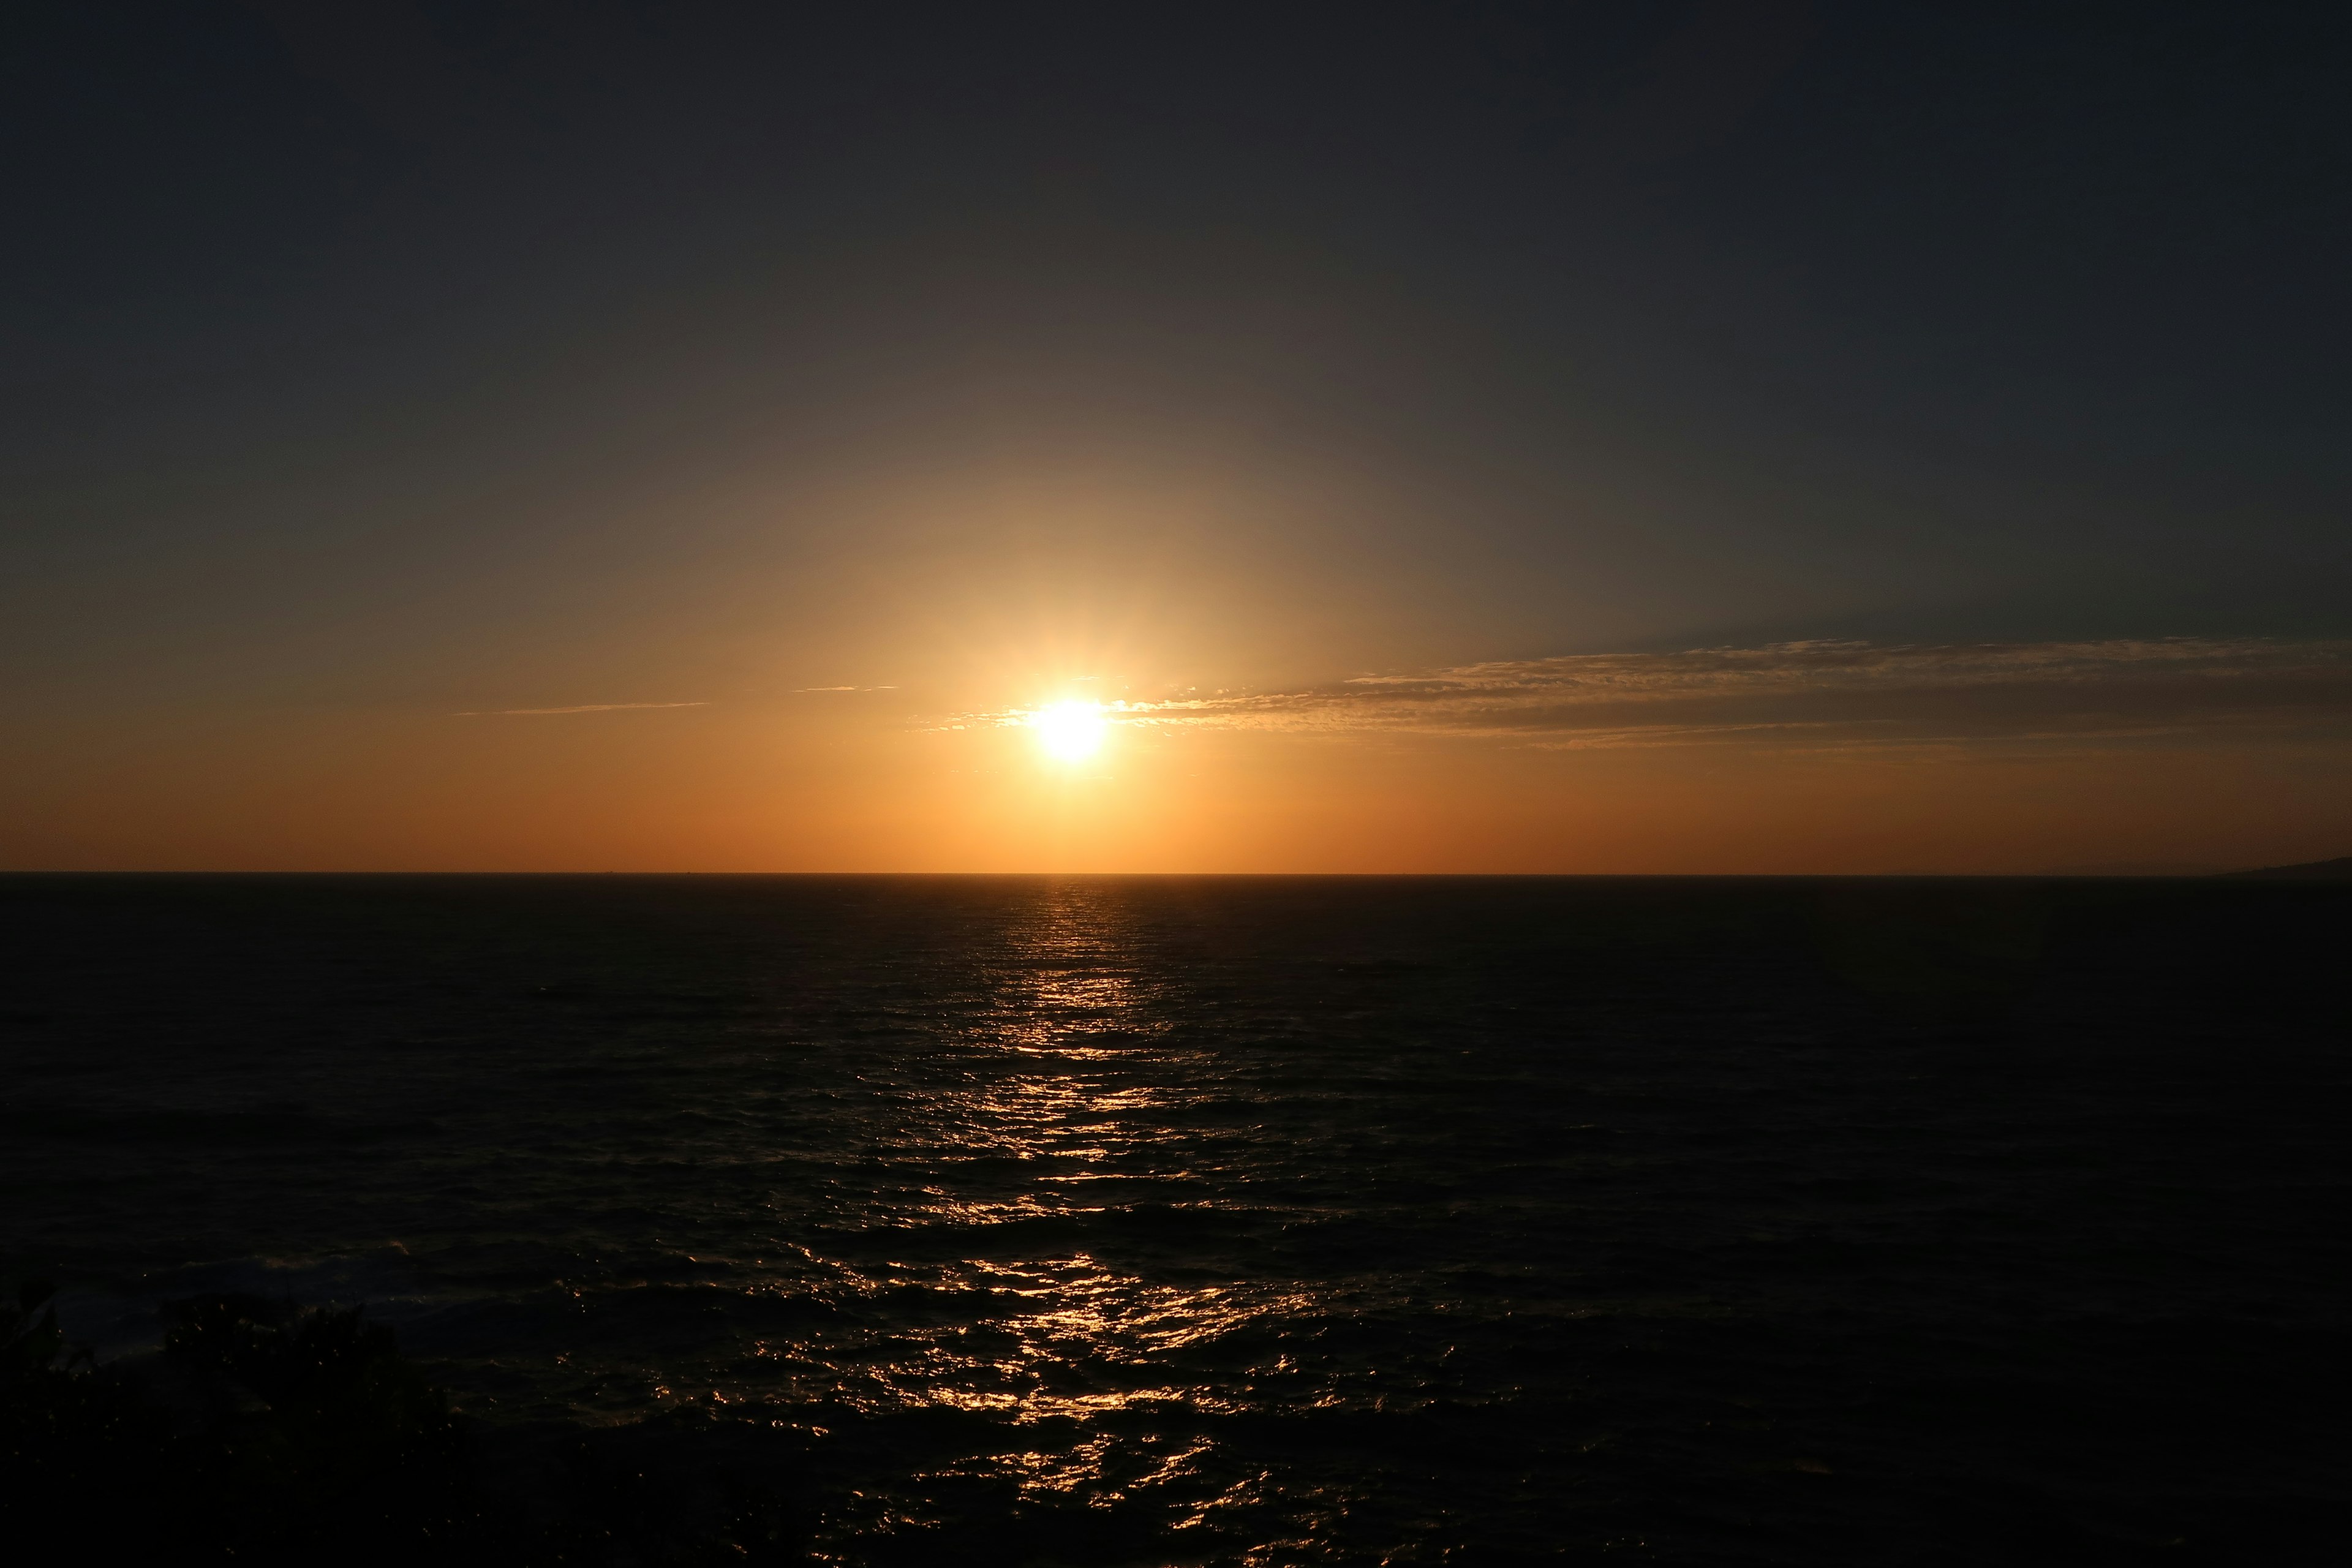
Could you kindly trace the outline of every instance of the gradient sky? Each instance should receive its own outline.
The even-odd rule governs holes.
[[[1977,871],[2260,864],[2352,853],[2352,10],[2315,5],[1798,4],[991,7],[204,4],[37,7],[0,65],[9,213],[0,433],[0,865],[28,868]],[[1055,761],[1023,716],[1066,700],[1107,705],[1100,752]]]

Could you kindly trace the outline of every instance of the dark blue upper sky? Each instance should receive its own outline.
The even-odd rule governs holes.
[[[1350,499],[1320,516],[1276,506],[1202,523],[1202,551],[1246,553],[1306,599],[1336,582],[1370,629],[1335,638],[1330,667],[1759,638],[2337,634],[2352,626],[2347,394],[2352,12],[2319,5],[1748,4],[1049,8],[485,5],[51,6],[16,17],[0,95],[8,141],[5,376],[11,656],[68,684],[159,658],[230,687],[267,665],[347,674],[486,657],[503,617],[557,638],[631,582],[680,605],[762,549],[812,584],[857,529],[811,502],[747,523],[745,492],[971,472],[1263,493],[1346,475]],[[1120,571],[1120,522],[1059,535],[1080,577]],[[953,529],[888,535],[911,559],[947,560]]]

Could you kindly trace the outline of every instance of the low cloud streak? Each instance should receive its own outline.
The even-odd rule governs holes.
[[[2179,637],[2077,642],[1884,646],[1836,641],[1492,661],[1418,673],[1370,675],[1307,690],[1124,703],[1109,716],[1118,721],[1180,728],[1320,733],[1408,733],[1489,739],[1556,749],[1722,743],[1840,748],[1979,742],[2137,741],[2188,733],[2336,729],[2352,721],[2352,642]]]
[[[631,710],[695,708],[710,705],[706,701],[685,701],[681,702],[650,702],[604,703],[499,710],[475,710],[457,713],[458,717],[504,716],[541,716]]]

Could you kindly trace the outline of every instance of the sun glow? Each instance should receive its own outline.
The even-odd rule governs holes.
[[[1028,720],[1048,754],[1063,762],[1080,762],[1098,752],[1108,725],[1101,703],[1068,700],[1033,711]]]

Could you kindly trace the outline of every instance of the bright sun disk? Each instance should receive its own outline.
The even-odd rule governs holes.
[[[1045,749],[1053,756],[1066,762],[1081,760],[1093,754],[1101,745],[1108,725],[1101,703],[1071,700],[1035,710],[1029,720]]]

